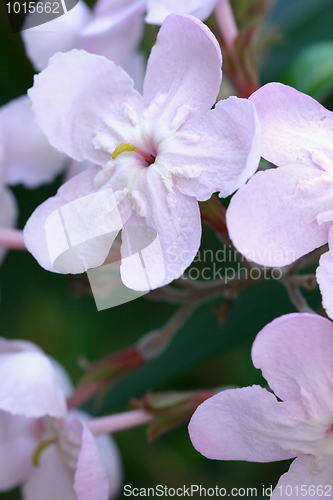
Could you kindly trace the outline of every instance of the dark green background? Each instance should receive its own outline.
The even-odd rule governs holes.
[[[0,270],[1,297],[0,312],[0,332],[3,337],[28,339],[34,341],[63,364],[76,382],[82,373],[77,360],[80,355],[92,361],[114,350],[128,347],[145,333],[162,325],[169,317],[175,307],[148,301],[147,297],[109,310],[98,312],[91,296],[76,297],[69,277],[45,272],[27,252],[10,252]],[[282,286],[274,281],[252,286],[243,292],[236,306],[231,310],[223,327],[219,325],[213,307],[222,303],[218,300],[200,308],[181,330],[165,354],[115,385],[108,393],[101,406],[91,404],[86,407],[94,414],[125,410],[130,397],[143,395],[147,390],[184,390],[233,384],[241,386],[264,382],[259,371],[253,368],[250,357],[251,344],[256,334],[267,322],[280,315],[294,310]],[[209,461],[196,452],[189,441],[186,426],[162,437],[152,444],[147,444],[144,427],[122,432],[115,436],[123,456],[125,483],[137,487],[153,487],[159,484],[175,487],[197,484],[207,487],[258,487],[274,485],[281,474],[287,470],[288,463],[257,464]],[[332,44],[333,3],[329,0],[278,0],[269,17],[267,29],[282,35],[260,64],[262,81],[280,81],[296,85],[292,67],[305,50],[305,70],[316,76],[316,90],[322,78],[315,61],[307,61],[306,50],[324,40]],[[25,54],[19,34],[12,34],[5,12],[4,5],[0,3],[0,105],[24,93],[32,85],[33,69]],[[55,192],[61,181],[59,177],[53,184],[32,191],[19,186],[13,189],[20,208],[19,228],[23,228],[25,222],[35,207]],[[328,58],[325,85],[325,102],[329,107],[333,88],[333,58]],[[217,249],[219,244],[211,230],[204,229],[203,247]],[[317,291],[308,295],[311,306],[317,307],[320,299]],[[20,497],[18,491],[0,494],[1,499],[15,499]],[[312,87],[307,88],[303,80],[298,86],[303,91],[311,93]]]

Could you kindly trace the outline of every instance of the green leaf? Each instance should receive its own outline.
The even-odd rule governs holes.
[[[283,78],[283,82],[294,87],[298,90],[305,93],[322,102],[333,92],[333,42],[322,42],[307,47],[296,57]]]

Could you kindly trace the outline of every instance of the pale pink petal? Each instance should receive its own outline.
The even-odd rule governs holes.
[[[23,486],[22,491],[24,500],[78,500],[73,488],[73,472],[64,465],[61,459],[56,445],[51,444],[41,453],[39,466],[33,471],[28,480]]]
[[[274,490],[273,494],[270,498],[273,500],[286,500],[292,498],[303,498],[307,500],[318,500],[327,496],[332,496],[333,481],[332,472],[332,464],[331,457],[323,457],[319,459],[313,456],[298,456],[292,463],[288,472],[281,476],[277,485]]]
[[[50,57],[57,52],[66,52],[77,47],[80,39],[80,30],[89,22],[92,17],[92,13],[83,0],[79,0],[76,6],[74,7],[64,15],[58,17],[46,23],[32,27],[36,21],[36,17],[41,14],[31,13],[26,16],[24,25],[21,33],[27,55],[31,60],[37,70],[43,70],[47,65]]]
[[[126,220],[125,199],[118,204],[111,188],[104,190],[95,190],[94,179],[100,167],[92,167],[62,185],[56,196],[47,200],[37,208],[28,221],[24,229],[24,234],[26,246],[42,267],[48,270],[63,273],[81,273],[92,267],[98,267],[103,263],[117,234]]]
[[[152,265],[152,274],[151,279],[155,284],[152,288],[164,285],[179,277],[192,262],[200,246],[201,232],[201,224],[199,207],[195,198],[183,195],[175,188],[168,187],[168,180],[163,175],[163,165],[157,161],[147,169],[141,169],[136,178],[136,183],[133,187],[130,196],[137,220],[134,220],[134,216],[128,221],[128,225],[143,225],[156,230],[162,252],[164,271],[164,279],[160,279],[162,270],[159,265],[155,266],[158,255],[153,256],[158,250],[157,246],[152,249],[153,253],[148,253],[147,268]],[[127,257],[124,253],[122,248],[122,258]],[[121,273],[124,271],[122,262]]]
[[[318,168],[295,165],[258,172],[245,186],[241,187],[233,197],[227,211],[227,223],[230,236],[236,248],[248,259],[263,265],[272,266],[283,266],[291,263],[301,256],[326,243],[330,224],[317,217],[331,209],[331,203],[333,188],[330,177],[322,173]]]
[[[78,47],[93,53],[103,55],[123,67],[123,63],[139,46],[143,36],[144,28],[143,14],[145,6],[145,2],[141,0],[133,2],[129,5],[118,6],[113,2],[107,2],[99,0],[95,5],[93,18],[82,31]]]
[[[323,306],[330,317],[333,318],[333,252],[333,227],[331,226],[328,239],[330,248],[328,252],[324,253],[320,258],[319,262],[319,266],[316,272],[316,277],[322,296],[322,300]]]
[[[75,474],[74,485],[74,489],[78,500],[90,500],[94,497],[94,500],[108,500],[110,497],[110,491],[109,480],[104,466],[94,437],[86,425],[82,424],[82,443]]]
[[[115,498],[119,493],[123,478],[121,458],[118,448],[112,436],[108,435],[98,435],[95,439],[99,453],[109,481],[109,494],[110,498]]]
[[[0,408],[16,415],[20,415],[28,417],[37,417],[48,415],[60,418],[65,416],[67,411],[65,398],[58,384],[56,374],[50,362],[46,356],[37,352],[19,352],[11,354],[0,354]]]
[[[3,129],[5,145],[6,163],[8,171],[7,180],[9,184],[15,184],[22,183],[29,187],[35,187],[47,182],[51,182],[55,177],[64,167],[67,159],[65,155],[51,146],[48,140],[36,123],[31,107],[31,103],[28,96],[23,96],[12,101],[0,109],[0,120],[3,124]]]
[[[333,383],[333,367],[332,363],[333,351],[333,325],[331,321],[318,315],[305,313],[294,313],[285,315],[276,319],[264,327],[255,339],[252,350],[252,357],[254,366],[261,369],[264,377],[275,394],[284,401],[300,401],[310,416],[319,420],[330,429],[333,411],[332,389]]]
[[[172,13],[183,13],[190,14],[202,20],[207,19],[212,12],[219,0],[148,0],[146,23],[161,25],[166,17],[168,15]]]
[[[1,465],[0,470],[0,491],[11,489],[21,484],[33,471],[32,457],[38,443],[38,437],[33,434],[34,420],[23,417],[15,416],[7,412],[0,411],[0,461]]]
[[[176,177],[176,185],[183,194],[194,196],[201,201],[209,199],[214,192],[220,191],[220,195],[224,197],[228,196],[247,181],[257,170],[260,158],[260,128],[254,107],[248,100],[231,97],[229,99],[218,102],[214,110],[207,113],[203,118],[186,123],[180,132],[171,136],[164,141],[162,151],[163,159],[171,171]]]
[[[101,56],[93,55],[83,51],[74,50],[65,54],[57,54],[51,58],[48,67],[35,78],[34,86],[28,92],[32,102],[32,106],[37,122],[48,138],[53,146],[67,154],[78,161],[89,160],[101,165],[107,162],[115,148],[122,142],[126,141],[132,131],[137,119],[137,113],[141,113],[143,106],[142,98],[133,88],[133,82],[123,70],[112,62]]]
[[[143,95],[147,106],[156,98],[160,100],[162,96],[165,108],[161,125],[174,123],[173,128],[177,129],[191,117],[198,116],[209,111],[214,104],[220,87],[222,74],[221,70],[222,58],[219,46],[211,31],[200,21],[190,16],[171,14],[164,22],[157,36],[157,42],[151,52],[148,62]]]
[[[190,438],[195,448],[207,458],[222,460],[240,460],[260,462],[268,462],[290,458],[298,454],[300,450],[305,453],[311,452],[320,434],[320,430],[310,425],[305,421],[306,415],[301,405],[296,402],[278,402],[275,396],[259,386],[253,386],[240,389],[225,390],[207,400],[199,406],[192,417],[189,426]]]
[[[283,166],[296,163],[302,165],[308,166],[314,163],[325,168],[325,164],[333,160],[333,141],[331,132],[333,127],[333,114],[312,98],[288,86],[277,83],[269,83],[255,92],[249,99],[255,104],[262,128],[262,156],[266,159],[279,166]]]

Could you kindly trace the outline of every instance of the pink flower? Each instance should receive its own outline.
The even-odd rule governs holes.
[[[259,172],[234,195],[227,212],[227,222],[231,239],[238,250],[247,258],[263,265],[272,266],[284,266],[328,242],[332,248],[333,196],[333,114],[312,98],[290,87],[276,83],[269,83],[257,91],[249,98],[255,105],[260,120],[262,132],[262,156],[279,167]],[[323,303],[329,315],[333,317],[333,259],[331,251],[321,257],[317,277],[323,296]]]
[[[23,500],[57,500],[61,498],[71,500],[107,500],[116,494],[120,485],[121,475],[118,451],[108,436],[100,436],[95,439],[84,422],[88,418],[77,412],[68,416],[66,399],[71,389],[67,375],[60,366],[48,358],[33,343],[0,339],[0,375],[1,379],[0,394],[0,490],[3,491],[22,484]]]
[[[241,460],[257,462],[268,462],[297,457],[286,474],[282,475],[271,499],[301,497],[300,485],[306,485],[305,498],[319,498],[320,494],[314,495],[313,488],[327,485],[333,486],[332,470],[333,450],[333,326],[330,321],[317,315],[293,313],[280,317],[264,327],[255,340],[252,349],[252,359],[255,367],[261,369],[275,395],[258,386],[223,391],[201,404],[192,417],[189,427],[190,436],[193,444],[197,450],[208,458],[223,460]],[[309,488],[312,484],[312,489],[309,494]],[[297,485],[299,490],[297,496],[296,489]],[[290,497],[290,486],[293,493]]]
[[[100,235],[114,230],[105,223],[111,210],[111,202],[104,201],[103,190],[112,189],[123,226],[147,226],[157,231],[162,250],[165,270],[165,284],[180,276],[192,261],[200,245],[201,231],[200,213],[197,200],[206,200],[218,190],[221,196],[228,196],[246,181],[258,167],[260,136],[254,105],[247,100],[234,97],[219,102],[212,111],[221,83],[221,53],[215,38],[205,25],[193,17],[185,15],[170,15],[163,24],[149,59],[144,85],[143,97],[133,89],[133,83],[124,71],[106,59],[80,51],[55,55],[46,70],[36,77],[34,86],[29,92],[37,121],[53,146],[79,161],[88,159],[98,165],[66,183],[55,196],[38,207],[25,226],[26,246],[44,268],[54,271],[49,255],[44,228],[46,219],[57,210],[70,202],[98,192],[102,201],[92,211],[95,217],[86,219],[84,224],[88,233],[98,222]],[[103,264],[110,247],[110,237],[98,243],[95,239],[90,246],[80,250],[92,268]],[[82,265],[68,257],[61,272],[84,272]]]

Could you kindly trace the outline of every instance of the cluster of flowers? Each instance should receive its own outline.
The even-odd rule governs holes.
[[[40,73],[27,95],[4,106],[0,111],[1,227],[14,226],[17,208],[6,184],[25,183],[29,188],[50,181],[67,165],[67,179],[56,195],[42,203],[31,216],[24,229],[25,245],[45,270],[54,271],[45,228],[46,220],[71,202],[111,189],[116,201],[122,227],[145,226],[156,230],[160,241],[165,271],[161,287],[181,275],[197,254],[202,234],[198,201],[208,200],[214,192],[225,198],[235,192],[226,214],[229,234],[238,251],[261,265],[275,267],[290,264],[290,256],[300,257],[332,240],[333,146],[333,114],[311,98],[279,83],[266,84],[247,99],[232,97],[216,103],[222,79],[220,47],[211,31],[200,21],[212,12],[218,1],[141,0],[123,1],[98,0],[93,13],[81,2],[67,14],[53,21],[55,32],[41,45],[39,27],[22,31],[27,53]],[[209,458],[266,462],[296,457],[288,473],[280,479],[279,485],[332,485],[333,460],[333,372],[331,362],[333,351],[333,325],[329,320],[316,315],[298,313],[279,317],[260,332],[252,348],[253,364],[261,370],[278,398],[258,386],[221,392],[198,407],[190,422],[190,437],[196,449]],[[60,498],[105,500],[117,491],[121,474],[117,452],[108,437],[97,442],[90,432],[86,415],[67,414],[63,376],[36,346],[2,340],[0,344],[0,393],[1,425],[0,454],[6,455],[0,477],[0,488],[7,489],[23,483],[24,499],[50,499],[50,481],[64,490]],[[104,264],[114,238],[84,240],[80,234],[79,251],[68,252],[58,272],[75,273]],[[330,251],[321,257],[317,277],[326,311],[333,319],[333,255]],[[102,195],[83,224],[100,235],[109,235],[113,210]],[[136,50],[141,39],[145,12],[147,23],[162,24],[143,79],[143,59]],[[257,173],[260,156],[277,166]],[[185,248],[189,258],[169,261],[171,246],[180,257]],[[31,455],[41,462],[37,469],[31,465]],[[281,496],[276,489],[272,498]]]

